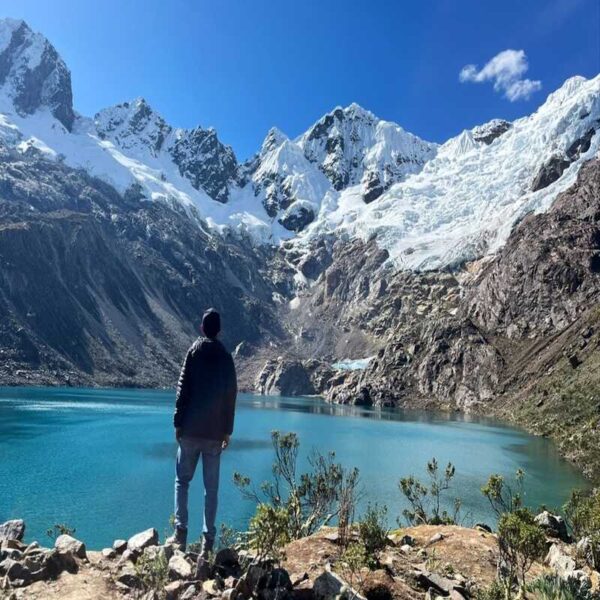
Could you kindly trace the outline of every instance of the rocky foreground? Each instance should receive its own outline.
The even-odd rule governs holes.
[[[456,600],[475,598],[493,582],[497,576],[498,548],[496,535],[483,526],[474,527],[420,525],[392,532],[375,568],[351,568],[343,557],[337,528],[323,528],[314,535],[292,542],[286,546],[281,561],[257,561],[246,551],[222,548],[208,562],[193,551],[183,552],[172,546],[161,544],[156,529],[149,529],[133,536],[128,540],[115,540],[112,547],[97,551],[88,551],[84,543],[65,533],[57,537],[52,548],[44,548],[38,542],[24,542],[25,523],[19,519],[0,524],[0,598],[14,600],[24,599],[103,600],[130,598],[149,600],[191,600],[195,599],[250,600],[356,598],[371,600],[398,599],[402,600],[450,598]],[[563,520],[548,513],[542,513],[535,519],[546,531],[548,552],[544,561],[533,565],[527,576],[532,580],[544,573],[553,573],[564,579],[576,579],[597,592],[600,587],[600,574],[586,565],[586,544],[571,544]]]

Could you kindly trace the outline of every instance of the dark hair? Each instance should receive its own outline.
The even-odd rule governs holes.
[[[202,324],[202,330],[205,336],[211,339],[215,339],[221,329],[221,322],[219,313],[215,309],[211,308],[203,313]]]

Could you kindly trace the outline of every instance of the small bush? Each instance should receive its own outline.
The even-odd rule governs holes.
[[[56,539],[61,535],[68,535],[73,536],[77,530],[75,528],[71,528],[68,524],[60,523],[58,524],[54,524],[51,528],[47,529],[46,533],[48,537],[52,539]]]
[[[358,531],[360,540],[366,551],[369,561],[369,566],[374,567],[378,565],[380,553],[387,547],[389,530],[386,525],[387,517],[387,507],[369,504],[365,513],[358,523]]]
[[[403,514],[409,525],[428,524],[436,525],[455,524],[461,507],[461,499],[454,498],[452,515],[446,510],[442,510],[442,498],[445,492],[450,489],[452,480],[455,475],[455,467],[449,462],[443,473],[440,473],[437,461],[434,457],[427,465],[427,472],[429,479],[428,486],[422,483],[412,475],[406,478],[402,478],[399,483],[400,490],[409,502],[412,508],[403,510]]]
[[[573,490],[569,500],[564,506],[564,510],[567,523],[576,539],[589,538],[589,555],[585,557],[592,567],[596,569],[600,568],[600,490],[589,491]]]
[[[154,556],[144,552],[135,563],[135,571],[141,582],[144,590],[162,590],[168,582],[168,562],[163,552],[157,552]]]
[[[343,518],[346,527],[354,511],[354,505],[358,483],[358,469],[346,470],[336,461],[334,452],[324,455],[314,451],[309,460],[311,471],[298,475],[297,465],[299,448],[299,440],[296,434],[292,433],[283,434],[275,430],[272,434],[272,441],[275,457],[272,469],[273,479],[262,484],[259,490],[254,489],[249,478],[238,473],[234,473],[234,483],[245,497],[257,503],[263,517],[268,505],[273,509],[269,516],[281,522],[286,514],[289,539],[298,539],[312,534],[335,519]]]
[[[547,574],[540,577],[525,587],[526,591],[531,594],[535,600],[599,600],[600,594],[592,592],[591,587],[588,581],[580,581],[574,578],[563,579],[557,575],[549,575]]]
[[[507,570],[505,581],[507,589],[511,588],[514,583],[524,585],[526,575],[535,560],[542,558],[547,551],[545,532],[535,522],[533,513],[528,508],[519,508],[501,515],[498,525],[498,540],[501,562]]]
[[[255,551],[259,560],[269,558],[277,561],[283,559],[283,547],[291,541],[290,534],[289,512],[283,507],[275,507],[269,504],[262,503],[257,506],[256,512],[250,521],[247,543],[249,547]]]
[[[514,484],[508,484],[503,476],[496,474],[490,476],[486,485],[481,488],[482,493],[488,500],[492,508],[498,517],[505,513],[510,513],[523,507],[524,487],[524,472],[519,469],[516,473]]]
[[[362,594],[369,575],[370,563],[368,554],[364,545],[360,542],[353,542],[347,547],[342,555],[340,563],[341,571],[342,576],[358,594]],[[346,594],[351,598],[355,594]]]
[[[484,589],[481,589],[476,592],[475,597],[476,600],[507,600],[506,591],[503,585],[498,581],[493,581],[490,586]]]

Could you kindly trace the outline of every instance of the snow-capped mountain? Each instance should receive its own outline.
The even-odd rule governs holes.
[[[24,21],[12,19],[5,19],[0,22],[0,87],[1,109],[13,108],[21,115],[30,115],[43,108],[48,109],[52,115],[69,130],[74,120],[70,72],[56,50],[44,36],[31,30]]]
[[[596,135],[600,116],[600,76],[590,80],[571,78],[532,115],[510,123],[498,119],[464,132],[440,146],[420,139],[394,123],[381,120],[356,104],[333,110],[293,141],[276,129],[270,130],[257,156],[240,165],[230,147],[222,143],[214,130],[200,127],[188,130],[171,126],[142,98],[105,109],[90,119],[73,111],[69,70],[49,41],[19,20],[0,20],[0,141],[22,153],[35,152],[105,180],[123,194],[134,188],[136,197],[182,207],[200,225],[221,233],[227,230],[249,236],[256,243],[276,244],[289,239],[299,252],[306,252],[318,239],[331,235],[374,240],[398,267],[423,270],[456,264],[494,252],[503,244],[514,224],[530,211],[545,211],[558,193],[573,183],[580,165],[598,152],[600,136]]]
[[[391,185],[400,181],[409,174],[419,172],[426,162],[435,156],[436,144],[426,142],[402,129],[397,124],[377,119],[372,113],[354,103],[346,108],[339,107],[322,118],[297,140],[308,160],[317,164],[330,180],[335,190],[340,191],[350,186],[361,184],[364,199],[367,203],[374,200]]]

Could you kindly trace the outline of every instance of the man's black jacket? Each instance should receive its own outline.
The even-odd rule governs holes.
[[[181,372],[178,383],[174,419],[174,427],[181,428],[183,435],[215,440],[223,440],[226,434],[232,434],[233,428],[237,384],[234,363],[231,355],[220,341],[206,338],[198,338],[188,351]]]

